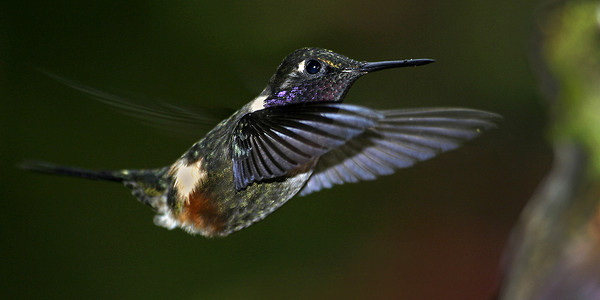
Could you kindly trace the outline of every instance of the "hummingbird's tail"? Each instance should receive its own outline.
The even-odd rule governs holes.
[[[76,177],[85,178],[95,180],[101,180],[117,182],[122,182],[128,179],[127,172],[123,171],[106,171],[102,170],[98,171],[91,170],[74,167],[68,167],[40,161],[25,161],[18,165],[22,169],[40,173],[53,174]]]
[[[132,194],[141,202],[157,210],[164,206],[166,199],[165,194],[168,189],[169,181],[167,174],[169,167],[165,167],[157,169],[124,170],[112,171],[100,170],[98,171],[73,167],[62,166],[46,162],[34,161],[24,161],[18,166],[24,170],[48,174],[53,174],[98,180],[117,182],[123,183],[128,188],[132,190]]]

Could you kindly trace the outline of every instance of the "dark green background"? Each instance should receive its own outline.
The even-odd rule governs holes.
[[[179,1],[128,1],[17,2],[0,8],[1,144],[0,226],[2,231],[0,294],[20,298],[87,298],[294,299],[367,298],[430,299],[484,299],[494,293],[499,277],[501,252],[521,208],[547,170],[552,154],[544,142],[544,113],[528,57],[536,1],[469,0],[465,1],[223,1],[219,2]],[[324,47],[360,60],[383,60],[424,57],[437,59],[437,63],[423,67],[379,72],[358,80],[345,101],[380,109],[425,106],[461,106],[495,111],[506,117],[498,129],[456,151],[375,181],[350,184],[292,200],[265,220],[223,239],[208,239],[153,226],[151,211],[133,198],[125,188],[117,184],[31,174],[14,167],[21,159],[36,159],[100,169],[141,168],[169,165],[203,133],[192,139],[165,135],[39,73],[39,68],[100,88],[181,105],[239,108],[260,92],[283,57],[294,49],[306,46]]]

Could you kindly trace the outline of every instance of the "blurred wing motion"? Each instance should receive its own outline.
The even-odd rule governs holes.
[[[215,125],[221,120],[229,116],[234,111],[230,109],[198,108],[195,109],[177,106],[163,101],[134,100],[89,87],[49,72],[41,70],[41,72],[57,81],[78,91],[82,92],[104,104],[109,106],[126,115],[131,116],[136,118],[145,124],[176,135],[189,137],[198,138]]]
[[[384,116],[376,111],[357,106],[331,103],[306,103],[290,105],[271,107],[248,114],[241,118],[234,130],[232,148],[234,181],[237,192],[254,182],[283,176],[304,165],[313,161],[330,150],[363,133],[367,129],[376,125]]]
[[[372,180],[379,176],[393,173],[396,169],[408,167],[419,161],[431,158],[437,154],[457,148],[460,144],[479,135],[484,130],[493,128],[500,116],[489,112],[469,109],[451,108],[438,108],[378,111],[354,105],[327,103],[306,103],[299,105],[290,105],[267,108],[245,115],[239,122],[234,130],[232,147],[234,183],[238,191],[255,182],[276,178],[285,175],[302,166],[318,159],[313,174],[301,192],[304,195],[338,184],[363,180]]]
[[[425,108],[421,109],[392,110],[378,111],[384,117],[377,121],[376,125],[368,128],[361,134],[353,137],[340,147],[335,148],[320,157],[312,176],[299,195],[306,195],[334,185],[363,180],[374,180],[377,176],[392,174],[397,169],[412,166],[417,162],[429,159],[440,153],[455,149],[464,142],[478,136],[482,131],[495,127],[495,122],[502,118],[496,114],[478,110],[457,108]]]

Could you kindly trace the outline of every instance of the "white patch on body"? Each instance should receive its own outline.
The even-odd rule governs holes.
[[[200,159],[193,163],[188,165],[188,164],[184,162],[184,159],[180,159],[171,169],[170,172],[174,179],[174,186],[177,190],[179,198],[185,201],[188,201],[189,194],[193,192],[197,187],[200,187],[207,176],[207,172],[202,168],[202,164],[203,160]]]
[[[268,97],[266,96],[257,96],[250,104],[250,112],[253,112],[264,109],[264,100]]]
[[[180,227],[180,222],[174,217],[170,208],[167,202],[167,197],[166,193],[162,195],[158,204],[159,204],[156,208],[156,214],[154,218],[154,224],[171,230],[175,228]]]
[[[174,188],[176,188],[177,192],[178,201],[186,202],[189,201],[189,195],[197,188],[201,187],[208,173],[202,168],[203,159],[200,159],[193,163],[189,164],[186,163],[185,159],[180,159],[173,165],[169,171],[169,174],[174,178]],[[182,227],[181,223],[167,204],[166,196],[164,196],[164,205],[157,207],[157,214],[154,218],[154,223],[159,226],[166,228],[170,230],[178,227]],[[190,232],[191,232],[189,228],[183,228]]]
[[[166,213],[162,214],[157,214],[154,218],[154,224],[158,226],[163,227],[170,230],[177,228],[181,226],[180,222],[173,217],[171,213]]]

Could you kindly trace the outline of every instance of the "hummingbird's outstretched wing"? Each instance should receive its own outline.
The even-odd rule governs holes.
[[[332,149],[340,146],[374,126],[385,116],[374,110],[358,106],[332,103],[306,103],[272,107],[250,113],[241,118],[233,132],[232,154],[234,183],[237,191],[243,189],[254,182],[280,177],[290,173],[295,169],[308,163]]]
[[[229,109],[199,108],[191,108],[179,106],[162,101],[150,100],[135,100],[97,89],[44,70],[39,71],[59,82],[107,105],[126,115],[131,116],[136,118],[146,125],[152,126],[169,133],[175,135],[194,138],[198,138],[223,119],[229,116],[235,110]]]
[[[384,117],[376,125],[348,141],[340,147],[335,148],[320,157],[313,173],[306,185],[301,191],[299,195],[306,195],[334,185],[363,180],[374,180],[377,176],[392,174],[397,169],[411,166],[417,162],[429,159],[440,153],[454,149],[464,142],[477,136],[484,130],[495,127],[495,122],[502,118],[496,114],[478,110],[457,108],[425,108],[421,109],[395,110],[379,111]]]

